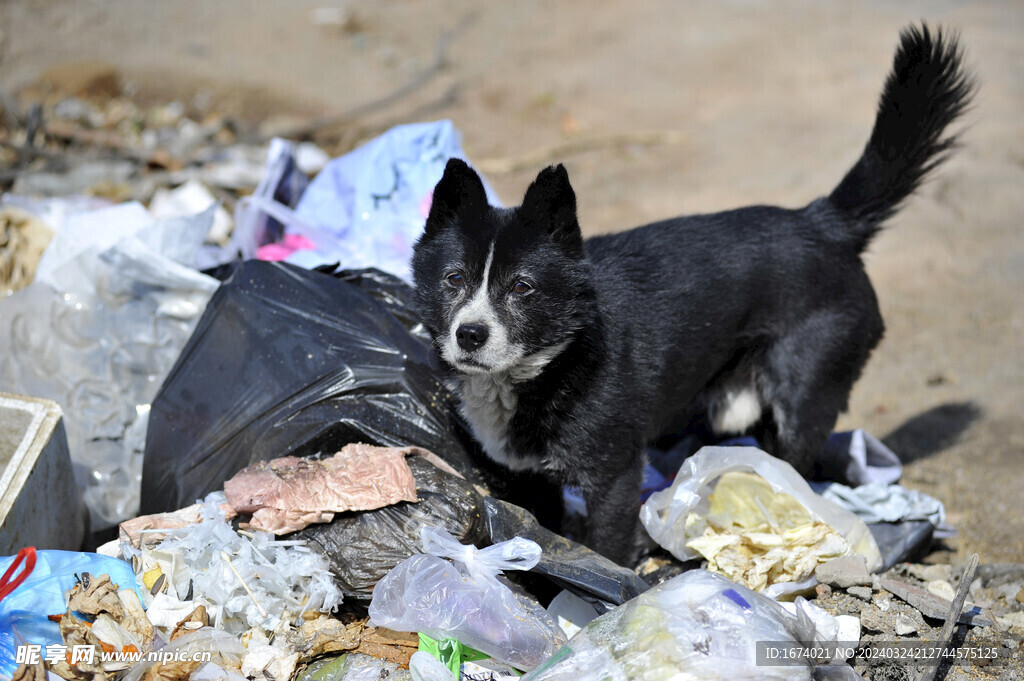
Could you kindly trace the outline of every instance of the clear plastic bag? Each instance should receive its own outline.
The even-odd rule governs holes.
[[[865,556],[869,571],[876,571],[883,565],[879,549],[866,524],[852,513],[814,493],[806,481],[787,463],[753,447],[705,447],[684,462],[672,486],[652,495],[641,509],[641,521],[652,538],[679,559],[684,561],[701,557],[702,553],[694,548],[698,533],[709,518],[726,515],[760,515],[771,530],[749,532],[756,539],[773,539],[767,535],[780,536],[802,532],[805,528],[795,527],[798,515],[818,525],[826,525],[843,550]],[[738,494],[732,509],[713,508],[711,496],[722,476],[734,472],[753,473],[764,481],[755,481],[778,495],[788,495],[793,500],[786,500],[788,517],[774,518],[761,499]],[[792,555],[785,543],[780,543],[778,550],[789,561]],[[726,543],[733,538],[717,536],[709,540],[706,536],[700,539]],[[807,575],[794,574],[781,581],[798,581]],[[812,564],[817,547],[810,547],[808,554]],[[738,524],[752,524],[739,519]],[[765,562],[758,557],[758,566]]]
[[[531,669],[549,657],[565,640],[565,636],[547,612],[536,602],[516,595],[510,588],[498,580],[498,574],[505,570],[530,570],[540,559],[541,549],[535,542],[517,537],[480,550],[471,545],[463,545],[444,530],[428,526],[420,531],[425,553],[414,555],[397,566],[375,586],[369,611],[373,624],[401,631],[423,632],[434,638],[450,637],[520,669]]]
[[[103,209],[79,211],[80,201],[61,206],[54,201],[38,208],[45,215],[68,213],[64,225],[51,225],[57,235],[43,255],[33,283],[0,302],[0,391],[51,398],[61,404],[76,481],[89,508],[93,532],[138,514],[143,449],[151,400],[190,336],[218,282],[191,267],[214,218],[215,205],[198,215],[156,221],[139,203],[127,203]]]
[[[759,641],[766,659],[766,643],[785,649],[823,644],[831,639],[818,629],[807,601],[798,603],[795,616],[771,599],[705,570],[691,570],[658,586],[589,623],[563,649],[537,669],[523,677],[523,681],[661,681],[667,679],[730,679],[734,681],[776,679],[794,681],[811,679],[813,661],[797,656],[786,665],[774,666],[758,659]]]

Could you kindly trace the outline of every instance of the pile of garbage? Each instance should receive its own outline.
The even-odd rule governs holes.
[[[110,538],[90,552],[10,547],[0,565],[0,679],[306,681],[506,679],[552,680],[764,678],[900,679],[934,671],[948,678],[1020,678],[1024,673],[1024,565],[927,565],[908,563],[949,532],[941,502],[899,485],[900,459],[861,430],[832,436],[819,464],[829,483],[810,483],[748,440],[711,444],[684,437],[667,451],[651,451],[645,476],[642,561],[623,567],[546,528],[522,508],[501,500],[502,479],[466,432],[442,376],[432,367],[427,333],[410,309],[408,258],[447,158],[464,155],[456,128],[448,121],[402,125],[334,160],[313,144],[276,139],[254,144],[231,120],[202,111],[201,103],[139,107],[99,68],[68,84],[55,75],[35,107],[13,113],[5,102],[2,156],[12,170],[0,179],[9,190],[0,199],[0,305],[0,390],[56,399],[64,409],[70,457],[89,512],[92,539]],[[566,489],[568,513],[585,514],[574,490]]]
[[[884,558],[863,519],[815,494],[790,466],[750,447],[705,447],[689,458],[673,484],[644,504],[644,522],[681,522],[668,541],[632,571],[540,526],[526,511],[481,492],[443,458],[423,448],[350,444],[328,457],[285,457],[246,465],[196,505],[123,521],[116,539],[90,553],[29,550],[0,562],[6,585],[0,591],[0,675],[20,681],[54,674],[64,679],[304,679],[519,679],[629,679],[702,678],[855,679],[909,678],[912,670],[944,667],[950,678],[1015,678],[1024,652],[1024,565],[925,565],[900,562],[882,573]]]

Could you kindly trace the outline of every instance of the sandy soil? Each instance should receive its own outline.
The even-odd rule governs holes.
[[[1024,561],[1024,303],[1024,191],[1024,3],[1007,1],[849,2],[735,0],[699,3],[524,0],[516,3],[476,3],[466,0],[352,3],[347,27],[317,25],[310,12],[329,0],[250,3],[245,0],[142,2],[138,0],[5,0],[0,6],[3,52],[0,85],[9,90],[33,80],[47,65],[97,57],[115,63],[138,91],[187,99],[199,94],[255,117],[306,115],[343,111],[393,90],[431,62],[439,34],[469,15],[470,25],[452,41],[444,71],[425,87],[377,116],[399,120],[458,85],[458,97],[431,115],[450,118],[463,130],[466,149],[474,161],[502,159],[577,137],[645,130],[682,132],[682,144],[594,150],[545,160],[566,162],[578,194],[582,223],[589,234],[618,230],[675,214],[719,210],[755,202],[799,206],[830,190],[858,156],[873,121],[874,108],[901,26],[923,18],[959,29],[982,88],[964,129],[963,147],[875,241],[867,258],[889,329],[857,387],[840,427],[862,427],[883,438],[908,462],[904,483],[942,498],[961,535],[948,543],[956,562],[977,550],[984,562]],[[538,166],[490,177],[507,202],[517,202]]]

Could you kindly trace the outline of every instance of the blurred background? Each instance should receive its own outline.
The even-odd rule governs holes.
[[[959,534],[934,558],[959,560],[977,550],[983,562],[1024,561],[1024,232],[1024,3],[1016,1],[839,2],[734,0],[711,2],[526,1],[498,3],[408,0],[340,4],[318,1],[3,0],[0,4],[0,85],[5,117],[0,162],[2,189],[10,190],[28,164],[56,163],[52,150],[29,158],[15,131],[30,124],[34,104],[48,117],[47,135],[72,149],[106,149],[132,157],[154,175],[179,170],[197,144],[261,144],[276,135],[309,140],[334,157],[400,123],[447,118],[461,131],[464,150],[507,204],[516,204],[535,173],[547,163],[565,162],[577,191],[582,228],[588,234],[619,230],[682,213],[716,211],[754,202],[798,207],[831,190],[859,155],[874,120],[874,109],[902,27],[921,19],[958,31],[981,89],[962,127],[962,146],[892,221],[866,256],[889,330],[856,387],[840,428],[860,427],[883,439],[908,464],[902,483],[942,499]],[[87,189],[114,198],[150,199],[155,183],[102,180]],[[238,193],[220,191],[217,197],[229,204]]]

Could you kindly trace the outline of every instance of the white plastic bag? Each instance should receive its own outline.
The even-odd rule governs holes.
[[[764,664],[768,657],[766,645],[789,650],[828,643],[829,634],[819,631],[806,602],[798,603],[796,616],[787,612],[779,603],[706,570],[691,570],[658,586],[591,622],[551,659],[524,677],[521,681],[642,681],[728,679],[733,681],[779,679],[794,681],[811,679],[812,661],[804,659],[787,660],[787,665]],[[762,642],[762,660],[758,660],[758,642]]]
[[[882,560],[876,543],[865,523],[852,513],[817,495],[791,465],[753,447],[705,447],[684,462],[673,484],[668,488],[652,495],[641,509],[641,520],[651,537],[680,560],[700,558],[702,553],[694,548],[698,533],[711,515],[711,494],[720,478],[727,473],[738,472],[753,473],[763,479],[775,494],[789,495],[801,506],[812,521],[826,524],[842,538],[832,535],[841,546],[840,551],[864,555],[869,571],[881,568]],[[766,523],[772,530],[750,533],[768,543],[792,530],[792,526],[779,526],[762,506]],[[807,577],[807,565],[782,581],[798,581]],[[781,540],[777,553],[791,561],[792,553]],[[756,556],[751,560],[758,563],[755,569],[762,569],[765,562],[762,556]],[[731,537],[715,536],[712,541],[729,542]],[[750,506],[761,503],[759,499],[744,500]],[[813,573],[814,556],[809,554],[810,569]]]
[[[529,570],[539,562],[541,549],[535,542],[518,537],[480,550],[471,545],[462,545],[449,533],[435,527],[425,527],[420,531],[425,553],[411,556],[393,569],[374,588],[369,614],[373,624],[399,631],[422,632],[434,638],[452,638],[520,669],[531,669],[550,656],[565,640],[565,636],[550,616],[538,603],[519,597],[496,577],[504,570]]]
[[[409,668],[413,681],[455,681],[454,677],[441,661],[426,652],[421,650],[413,654],[410,659]]]

